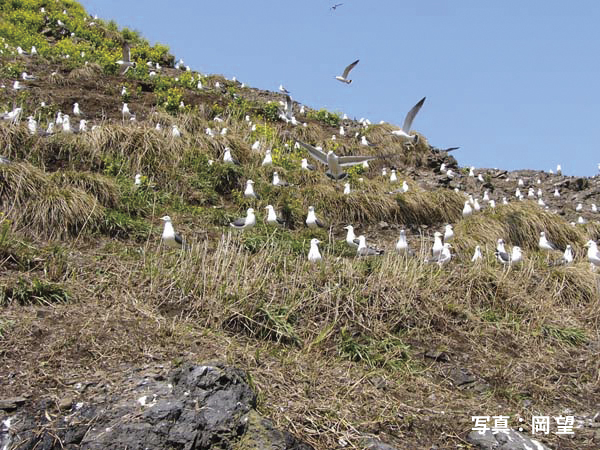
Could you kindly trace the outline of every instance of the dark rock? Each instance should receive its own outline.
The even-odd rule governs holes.
[[[490,429],[482,434],[477,431],[473,431],[467,436],[467,441],[482,450],[528,450],[532,449],[541,450],[548,450],[550,449],[536,440],[528,437],[514,430],[510,429],[506,431],[501,431],[494,434]]]
[[[37,415],[21,415],[10,430],[0,429],[0,443],[20,442],[20,449],[52,450],[57,449],[144,449],[148,448],[207,449],[213,448],[228,449],[238,448],[251,449],[310,450],[310,446],[299,441],[288,432],[277,430],[271,421],[262,417],[255,411],[256,395],[249,386],[244,372],[221,364],[203,365],[186,364],[174,370],[166,377],[156,373],[133,374],[113,392],[95,396],[92,403],[79,403],[66,416],[57,418],[49,423],[41,403],[36,406]],[[60,403],[61,410],[70,409],[74,399],[65,397]],[[26,399],[13,399],[6,405],[13,405]]]
[[[434,361],[448,362],[449,360],[448,354],[446,352],[434,350],[430,350],[426,352],[424,356],[431,359],[436,360]]]

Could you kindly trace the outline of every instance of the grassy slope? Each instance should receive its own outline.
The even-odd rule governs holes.
[[[445,188],[445,179],[433,171],[446,156],[434,152],[423,138],[417,148],[406,148],[388,135],[389,125],[372,126],[363,131],[378,147],[363,149],[353,137],[330,139],[341,119],[312,110],[300,118],[308,127],[290,127],[276,119],[277,94],[246,88],[220,77],[164,69],[157,78],[148,77],[147,58],[169,66],[168,50],[161,46],[152,48],[134,33],[88,18],[75,2],[25,1],[2,2],[0,33],[9,45],[1,57],[0,82],[9,86],[23,69],[39,77],[24,91],[0,90],[0,110],[22,104],[25,116],[34,115],[44,128],[58,109],[68,113],[76,100],[98,130],[80,135],[30,136],[24,121],[17,126],[0,124],[0,147],[16,164],[0,167],[0,268],[0,379],[0,396],[28,393],[57,400],[68,393],[71,380],[116,380],[134,366],[159,362],[175,364],[183,360],[223,359],[248,371],[260,393],[262,411],[319,448],[334,448],[343,440],[359,448],[362,434],[373,434],[402,448],[460,446],[471,426],[470,415],[560,415],[567,407],[581,414],[593,413],[598,395],[599,301],[598,280],[582,258],[573,267],[553,267],[534,247],[541,229],[560,245],[570,243],[579,251],[588,237],[598,238],[598,225],[569,226],[576,215],[564,198],[568,195],[596,197],[594,180],[578,180],[533,173],[522,175],[533,184],[540,177],[549,203],[565,216],[545,212],[531,201],[513,203],[462,220],[463,195]],[[356,260],[340,240],[346,223],[353,222],[377,245],[391,249],[400,227],[409,228],[412,247],[427,252],[433,232],[448,222],[455,223],[457,258],[445,269],[389,254],[380,259]],[[352,173],[354,191],[349,197],[322,175],[298,170],[303,152],[293,149],[294,137],[341,152],[389,155],[365,173]],[[160,217],[167,212],[193,247],[189,253],[172,252],[160,246]],[[527,250],[525,263],[506,272],[490,254],[498,237]],[[115,73],[123,39],[135,42],[140,68],[123,77]],[[251,205],[259,212],[259,226],[244,235],[231,233],[226,223]],[[396,166],[412,188],[406,195],[389,195],[394,186],[377,175],[382,166]],[[262,223],[264,206],[271,203],[284,214],[292,230],[271,230]],[[309,204],[332,225],[331,233],[307,231],[302,224]],[[322,239],[325,263],[314,267],[305,261],[310,237]],[[578,430],[574,439],[560,438],[560,448],[593,448],[591,431]],[[512,175],[492,179],[493,197],[512,196],[516,183]],[[256,139],[274,150],[274,168],[260,168],[263,153],[250,149]],[[240,195],[246,179],[252,178],[262,200],[251,202]],[[269,182],[273,169],[298,187],[291,190],[273,188]],[[485,188],[466,176],[450,183],[480,195]],[[472,268],[468,260],[476,243],[486,250],[486,263]],[[39,57],[20,57],[10,53],[16,44],[39,47]],[[226,145],[243,164],[238,169],[218,162]],[[119,114],[122,101],[127,101],[139,120],[124,125]],[[456,387],[456,371],[467,370],[478,381]],[[184,133],[180,140],[154,128],[158,121],[166,131],[175,123]],[[132,178],[139,171],[148,178],[148,186],[133,190]],[[204,129],[228,127],[228,135],[209,139]],[[562,200],[549,197],[554,183],[566,183]],[[66,39],[57,23],[59,17],[76,36]],[[360,125],[345,120],[346,136],[354,136]],[[253,133],[244,118],[247,114],[258,127]],[[129,94],[121,98],[121,86],[126,84]],[[48,21],[38,10],[45,3]],[[200,76],[205,90],[195,88]],[[219,114],[225,123],[212,121]]]

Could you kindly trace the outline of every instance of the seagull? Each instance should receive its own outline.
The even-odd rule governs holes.
[[[596,204],[592,203],[591,206],[591,212],[595,213],[598,212],[598,208],[597,208]]]
[[[127,95],[127,91],[126,86],[122,86],[121,95],[122,96],[123,96]]]
[[[172,129],[171,131],[172,137],[177,138],[181,137],[181,133],[177,126],[178,125],[172,125]]]
[[[587,256],[593,271],[595,267],[600,266],[600,254],[598,251],[597,245],[595,241],[591,240],[589,240],[585,245],[585,247],[589,247],[588,248]]]
[[[63,123],[62,121],[63,132],[67,133],[71,133],[72,131],[70,125],[70,118],[67,114],[63,115]]]
[[[228,147],[226,147],[224,151],[223,160],[226,163],[231,164],[240,165],[240,164],[237,160],[232,157],[230,148]]]
[[[162,240],[167,246],[175,248],[181,248],[185,246],[181,236],[174,230],[170,216],[165,216],[160,219],[164,221],[164,227],[162,235]]]
[[[31,81],[36,80],[36,77],[32,75],[27,74],[27,72],[22,72],[22,79],[26,81]]]
[[[440,267],[451,260],[451,255],[450,250],[451,246],[449,243],[445,243],[442,248],[438,256],[427,262],[433,263],[437,263]]]
[[[267,223],[271,225],[275,225],[279,227],[284,227],[285,223],[282,218],[277,217],[276,213],[272,205],[268,205],[264,208],[267,209],[267,220],[266,218]]]
[[[474,199],[473,205],[473,209],[475,212],[479,212],[481,209],[480,205],[479,204],[478,199]]]
[[[473,263],[478,262],[482,260],[482,255],[481,250],[479,245],[478,244],[475,248],[475,250],[473,255],[471,259],[471,263],[472,261]]]
[[[489,207],[492,209],[494,209],[496,206],[495,200],[491,199],[489,202]]]
[[[406,237],[405,231],[406,230],[402,229],[400,231],[400,235],[395,247],[398,252],[399,253],[403,255],[409,255],[412,253],[408,245],[408,243]]]
[[[556,174],[560,176],[561,174],[562,176],[562,169],[560,164],[558,164],[556,168]]]
[[[297,125],[297,121],[293,114],[293,105],[291,97],[288,95],[286,95],[286,102],[283,111],[279,110],[279,117],[287,123],[291,123],[293,125]]]
[[[582,210],[583,208],[583,207],[582,203],[578,203],[575,209],[578,212]]]
[[[132,115],[128,107],[128,105],[127,103],[123,103],[122,110],[122,114],[123,120],[130,119]]]
[[[364,235],[360,235],[358,238],[359,244],[357,250],[357,256],[366,256],[381,255],[385,252],[382,250],[376,249],[372,247],[367,246],[366,241],[366,239]]]
[[[507,205],[509,203],[506,197],[503,197],[502,199],[502,203],[503,205]]]
[[[387,169],[388,168],[384,167],[383,166],[382,171],[381,173],[382,177],[386,177],[387,175]]]
[[[408,133],[417,114],[423,105],[425,101],[426,97],[423,97],[407,114],[405,118],[404,123],[401,129],[392,131],[392,134],[410,139],[416,145],[419,139],[418,135],[411,136]]]
[[[261,165],[263,166],[270,165],[273,163],[272,159],[271,150],[267,149],[265,152],[265,155]]]
[[[229,224],[232,227],[241,230],[251,228],[256,224],[256,220],[253,208],[248,208],[246,217],[239,218]]]
[[[514,264],[518,263],[522,261],[522,255],[521,248],[518,246],[513,246],[512,251],[510,259],[510,264]]]
[[[434,235],[434,243],[432,247],[432,254],[434,258],[438,258],[440,255],[443,248],[442,238],[442,234],[439,232],[435,232]]]
[[[453,228],[451,224],[447,224],[445,227],[444,238],[444,242],[448,242],[452,240],[454,236],[454,233]]]
[[[13,84],[13,90],[15,90],[16,91],[25,89],[25,86],[21,85],[19,81],[17,80],[15,80]]]
[[[308,162],[306,158],[303,158],[301,161],[301,168],[304,170],[314,171],[315,169],[316,168],[312,165],[308,164]]]
[[[290,93],[287,89],[283,87],[284,86],[280,84],[279,89],[279,91],[283,93],[284,94],[289,95]]]
[[[131,62],[130,47],[128,43],[124,43],[122,47],[122,59],[115,62],[121,66],[120,73],[122,75],[126,73],[131,67],[135,68],[136,64],[135,62]]]
[[[87,122],[85,119],[81,119],[79,125],[78,131],[81,132],[86,132],[87,130]]]
[[[319,251],[318,245],[320,242],[318,239],[314,238],[310,240],[310,249],[308,255],[308,260],[312,263],[319,262],[323,259]]]
[[[250,180],[247,180],[245,189],[244,193],[244,197],[257,199],[258,197],[254,191],[253,187],[254,183],[254,181],[249,179]]]
[[[336,10],[338,7],[343,5],[343,3],[337,3],[339,4],[334,4],[331,8],[331,10]],[[346,71],[345,71],[343,76],[346,77],[347,75]],[[358,63],[358,60],[357,59],[356,63],[352,63],[355,64]],[[347,68],[346,70],[349,72],[349,71]]]
[[[468,200],[466,201],[465,202],[464,207],[462,213],[463,217],[467,217],[473,214],[473,210]]]
[[[367,139],[365,135],[361,136],[361,145],[364,146],[374,146],[374,144],[371,144]]]
[[[346,195],[350,194],[351,192],[350,183],[348,182],[347,181],[344,185],[344,189],[343,194]]]
[[[279,186],[284,187],[289,186],[291,185],[287,182],[279,178],[278,172],[273,172],[272,183],[275,186]]]
[[[340,77],[339,75],[335,77],[335,79],[341,82],[348,84],[352,83],[352,80],[348,78],[350,72],[359,62],[359,60],[356,60],[349,65],[345,68],[343,73]],[[332,7],[332,9],[335,9],[335,7]],[[340,5],[342,4],[340,4],[336,6],[336,7]]]
[[[360,242],[359,241],[355,235],[353,226],[351,225],[347,225],[347,226],[343,228],[347,230],[346,241],[346,242],[350,247],[357,248],[358,248]]]
[[[574,258],[571,245],[567,245],[563,255],[563,262],[567,265],[571,264],[573,262]]]
[[[557,248],[555,244],[547,240],[544,230],[543,232],[540,232],[540,236],[538,244],[539,248],[542,250],[550,251],[557,250]]]
[[[343,170],[343,168],[361,164],[365,161],[376,159],[374,156],[338,156],[332,151],[330,151],[326,154],[321,150],[317,148],[299,141],[298,141],[309,153],[314,159],[328,166],[328,170],[326,171],[326,175],[336,181],[340,180],[346,177],[348,175]]]
[[[470,177],[475,177],[475,175],[474,171],[475,167],[473,166],[471,166],[469,170],[468,175]]]
[[[390,182],[394,183],[398,181],[395,168],[394,170],[393,168],[391,171],[390,180]]]
[[[37,131],[37,123],[33,116],[29,116],[28,118],[28,122],[27,126],[29,131],[31,135],[35,135]]]
[[[579,224],[584,224],[588,222],[581,216],[579,216],[577,222]]]
[[[134,178],[134,186],[139,187],[142,183],[142,175],[139,173],[137,173]]]
[[[251,148],[253,151],[257,151],[260,150],[260,141],[258,140],[256,140],[252,146]]]
[[[481,173],[479,175],[478,173],[477,179],[479,182],[484,183],[485,183],[485,181]]]
[[[560,194],[557,188],[556,189],[555,187],[554,194],[553,193],[554,197],[558,197],[556,198],[560,197]]]
[[[308,210],[308,214],[305,222],[308,227],[311,228],[326,228],[326,225],[323,223],[316,217],[313,206],[309,206]]]

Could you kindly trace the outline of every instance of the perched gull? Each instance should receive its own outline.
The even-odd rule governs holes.
[[[578,212],[582,210],[583,208],[583,207],[582,203],[578,203],[575,209]]]
[[[423,97],[407,114],[405,118],[404,123],[401,129],[392,131],[392,134],[410,139],[416,145],[418,142],[419,137],[416,135],[412,136],[408,134],[410,130],[415,117],[423,105],[425,101],[426,97]]]
[[[463,217],[467,217],[473,214],[473,210],[468,200],[466,201],[465,202],[464,207],[462,213]]]
[[[438,258],[440,255],[443,248],[442,238],[443,234],[439,232],[435,232],[434,235],[434,243],[432,247],[432,254],[434,258]]]
[[[308,227],[311,228],[326,228],[326,225],[319,220],[316,216],[313,206],[309,206],[308,210],[308,214],[305,222]]]
[[[134,178],[134,186],[139,187],[142,183],[142,175],[139,173],[137,173]]]
[[[426,262],[433,263],[437,263],[440,267],[451,260],[451,254],[450,250],[451,246],[449,243],[445,243],[442,248],[438,256],[433,258],[432,260]]]
[[[266,218],[267,223],[271,225],[275,225],[279,227],[284,227],[285,223],[282,218],[277,217],[276,213],[272,205],[268,205],[264,208],[267,209],[267,220]]]
[[[35,135],[37,132],[37,123],[32,115],[28,117],[28,122],[27,126],[29,131],[31,135]]]
[[[263,166],[270,165],[273,163],[272,159],[271,150],[267,149],[265,152],[265,155],[263,160],[261,164]]]
[[[395,247],[398,252],[399,253],[403,255],[410,255],[411,253],[406,237],[405,231],[406,230],[402,229],[400,231],[400,235]]]
[[[280,84],[279,89],[279,90],[281,93],[289,95],[291,93],[285,88],[284,88],[282,84]]]
[[[357,250],[357,256],[366,256],[381,255],[385,252],[383,250],[379,250],[372,247],[367,246],[366,241],[366,239],[364,235],[360,235],[358,238],[359,244]]]
[[[36,77],[32,75],[30,75],[26,72],[22,72],[22,79],[25,81],[31,81],[36,80]]]
[[[122,114],[123,120],[130,119],[132,115],[128,107],[128,105],[127,103],[123,103],[122,110]]]
[[[79,106],[79,103],[75,102],[73,105],[73,114],[74,116],[79,117],[83,116],[83,114]]]
[[[384,167],[383,166],[382,171],[381,173],[382,177],[386,177],[387,175],[387,169],[388,168]]]
[[[568,265],[572,263],[574,259],[573,253],[571,245],[567,245],[565,250],[563,254],[563,260],[564,264]]]
[[[391,169],[390,182],[394,183],[398,181],[395,169]]]
[[[314,171],[315,169],[314,165],[308,164],[307,158],[303,158],[301,161],[301,168],[304,170]]]
[[[232,157],[231,151],[229,147],[226,147],[224,151],[223,160],[225,163],[238,165],[240,164],[237,160]]]
[[[468,176],[471,177],[475,177],[475,175],[474,171],[475,167],[473,166],[472,165],[469,169]]]
[[[595,241],[591,240],[589,240],[585,245],[585,247],[588,247],[587,256],[591,266],[594,271],[595,267],[600,266],[600,254],[598,251],[597,245]]]
[[[591,206],[591,212],[595,213],[598,212],[598,208],[597,208],[596,204],[592,203]]]
[[[343,168],[361,164],[365,161],[376,159],[374,156],[338,156],[332,151],[330,151],[326,154],[321,150],[317,148],[299,141],[298,141],[309,153],[314,159],[328,166],[326,173],[327,176],[337,181],[346,177],[348,175],[343,170]]]
[[[557,248],[555,244],[547,240],[545,233],[544,231],[540,232],[540,236],[539,240],[538,245],[541,250],[546,250],[548,251],[557,250]]]
[[[172,125],[172,128],[171,133],[174,138],[178,138],[181,137],[181,133],[177,126],[178,125]]]
[[[503,239],[498,239],[497,244],[495,255],[497,257],[498,261],[502,263],[503,264],[509,264],[510,262],[510,255],[506,252]]]
[[[522,261],[522,252],[520,247],[515,245],[512,249],[512,251],[510,259],[510,264],[514,264],[518,263]]]
[[[170,216],[165,216],[161,218],[164,222],[164,227],[162,237],[163,242],[170,247],[177,248],[181,248],[185,246],[181,236],[174,230]]]
[[[558,189],[556,188],[555,187],[554,194],[553,193],[554,197],[558,197],[556,198],[560,197],[560,194]]]
[[[349,84],[353,81],[352,80],[348,78],[350,72],[359,62],[359,60],[356,60],[345,68],[343,74],[340,76],[336,76],[335,79],[339,81],[344,83]]]
[[[444,236],[444,242],[448,242],[452,240],[454,236],[454,233],[453,228],[451,224],[447,224],[445,227]]]
[[[472,261],[473,263],[478,262],[482,260],[482,255],[481,250],[479,245],[478,244],[475,248],[475,250],[473,255],[471,259],[471,263]]]
[[[348,182],[347,181],[344,185],[344,189],[343,194],[346,195],[350,194],[351,192],[350,183]]]
[[[346,241],[346,242],[350,247],[354,248],[358,248],[360,242],[359,241],[355,235],[353,226],[351,225],[347,225],[347,226],[343,228],[347,230]]]
[[[291,185],[287,182],[279,178],[278,172],[273,172],[272,183],[275,186],[277,186],[286,187]]]
[[[248,181],[247,179],[244,195],[247,198],[252,198],[257,199],[258,197],[254,191],[253,186],[254,185],[254,181],[249,179]]]
[[[372,144],[367,140],[366,136],[362,135],[361,138],[361,145],[364,146],[374,146],[374,144]]]
[[[253,208],[248,208],[246,217],[239,218],[229,224],[231,227],[242,230],[244,229],[251,228],[256,224],[256,220]]]
[[[310,250],[308,254],[308,259],[311,263],[320,262],[322,259],[321,255],[319,251],[318,245],[320,242],[318,239],[314,238],[310,240]]]

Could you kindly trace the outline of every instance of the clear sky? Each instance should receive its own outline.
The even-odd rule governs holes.
[[[461,165],[481,167],[554,169],[559,162],[567,175],[595,175],[600,161],[599,143],[600,139],[600,0],[420,0],[253,0],[206,1],[202,0],[82,0],[88,12],[140,31],[148,40],[168,45],[172,53],[199,72],[222,74],[261,89],[276,90],[281,82],[291,92],[294,99],[311,107],[346,113],[350,116],[401,125],[406,113],[423,95],[428,99],[412,125],[436,147],[461,146],[454,154]],[[361,61],[351,74],[354,81],[349,86],[333,80],[355,58]],[[334,11],[329,8],[336,3],[344,3]]]

